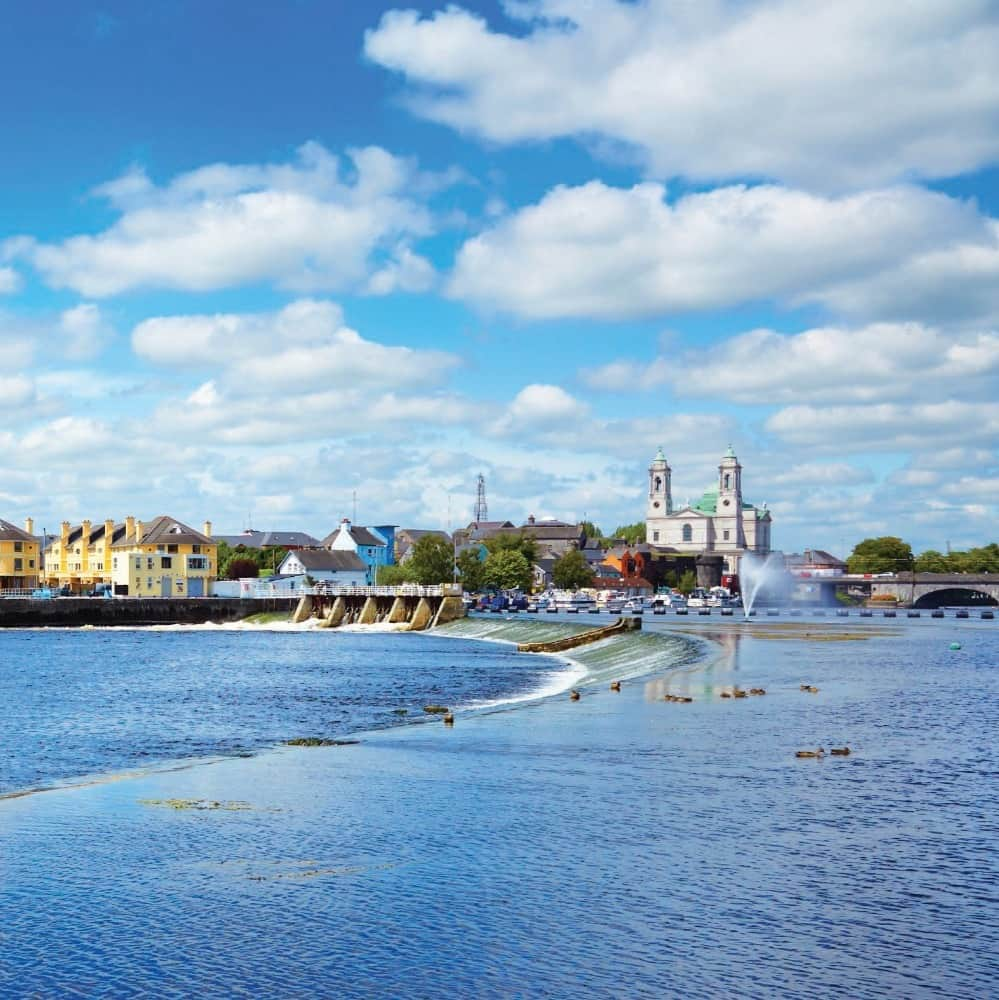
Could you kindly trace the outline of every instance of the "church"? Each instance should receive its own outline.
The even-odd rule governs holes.
[[[649,469],[649,487],[646,523],[646,539],[653,552],[665,550],[679,554],[722,562],[722,572],[727,575],[738,575],[740,557],[749,551],[766,557],[771,552],[771,515],[766,505],[758,507],[743,501],[741,477],[743,469],[730,445],[719,466],[717,483],[706,491],[698,502],[674,509],[671,488],[671,469],[660,447]]]

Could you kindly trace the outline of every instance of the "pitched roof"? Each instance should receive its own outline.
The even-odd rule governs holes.
[[[166,515],[161,515],[148,522],[142,522],[142,538],[136,538],[137,530],[139,522],[136,522],[136,529],[131,532],[124,531],[120,540],[115,540],[113,548],[129,547],[138,544],[190,544],[213,545],[217,544],[212,538]]]
[[[37,540],[34,536],[10,522],[0,519],[0,540],[28,541],[33,542]]]
[[[283,547],[318,547],[321,543],[312,536],[304,532],[298,531],[267,531],[260,544],[264,547],[272,546]]]
[[[350,536],[356,545],[373,546],[387,546],[387,541],[381,536],[366,527],[352,525],[348,528]],[[340,525],[321,541],[322,547],[329,547],[340,533]]]
[[[295,558],[306,570],[327,571],[366,571],[366,564],[353,552],[348,550],[310,549],[303,549],[289,554],[289,558]]]
[[[217,542],[225,542],[231,547],[235,548],[241,546],[250,549],[257,549],[262,548],[265,535],[264,531],[249,529],[237,535],[218,535],[214,536]]]

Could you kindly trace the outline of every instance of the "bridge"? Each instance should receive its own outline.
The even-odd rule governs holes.
[[[871,598],[892,597],[902,604],[917,608],[935,608],[957,605],[988,606],[999,606],[999,574],[898,573],[891,576],[863,575],[854,574],[837,577],[822,583],[833,582],[837,588],[861,589],[868,592]]]

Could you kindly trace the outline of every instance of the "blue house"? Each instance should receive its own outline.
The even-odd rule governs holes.
[[[378,528],[361,527],[352,525],[348,518],[344,518],[338,528],[323,540],[322,547],[334,551],[350,551],[355,553],[367,567],[367,582],[370,586],[376,581],[378,566],[393,564],[394,526],[382,526]],[[389,533],[387,538],[383,532]]]

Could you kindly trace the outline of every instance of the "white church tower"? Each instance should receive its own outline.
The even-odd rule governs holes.
[[[647,513],[646,517],[647,525],[647,541],[653,541],[651,522],[657,522],[673,513],[673,507],[671,491],[671,469],[660,446],[649,470],[649,483]],[[658,530],[654,541],[659,542]]]
[[[746,548],[746,543],[743,526],[743,504],[741,482],[742,468],[730,444],[719,466],[718,495],[714,525],[716,546],[720,550],[740,550]]]

